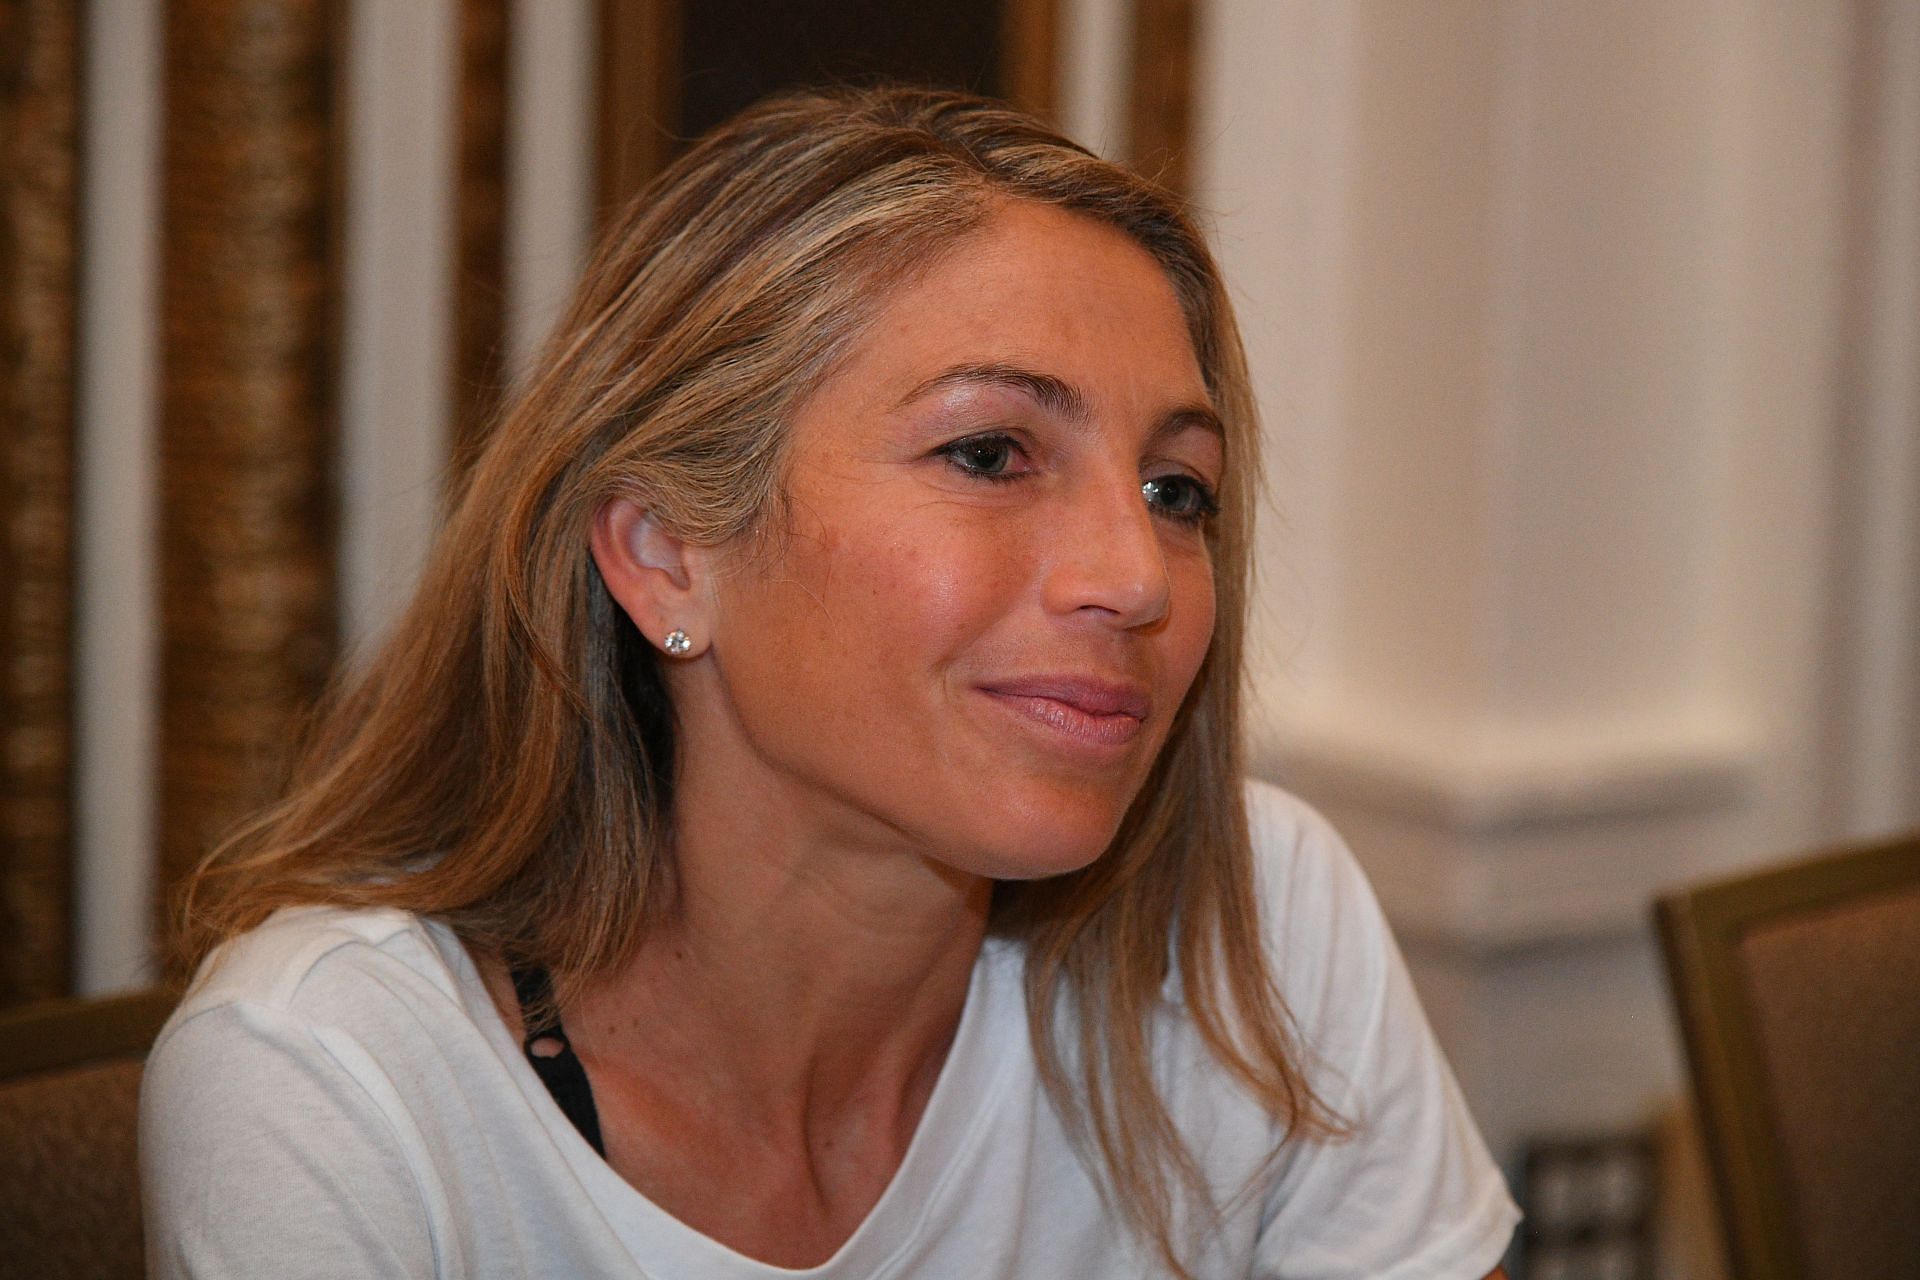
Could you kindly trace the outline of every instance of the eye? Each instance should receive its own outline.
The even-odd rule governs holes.
[[[1197,524],[1207,518],[1218,515],[1220,510],[1216,496],[1208,486],[1194,477],[1176,473],[1147,479],[1142,485],[1142,493],[1151,509],[1168,519],[1187,524]]]
[[[936,452],[962,473],[990,480],[1012,480],[1027,472],[1016,468],[1022,460],[1022,452],[1018,443],[1009,435],[997,432],[962,439],[943,446]]]

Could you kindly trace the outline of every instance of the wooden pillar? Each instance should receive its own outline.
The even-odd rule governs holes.
[[[455,376],[453,454],[457,460],[470,459],[479,449],[500,402],[505,376],[505,195],[507,148],[509,18],[507,0],[460,0],[457,208],[455,283]]]
[[[679,90],[681,33],[679,0],[600,0],[600,60],[597,212],[602,225],[666,166],[672,156],[680,117]]]
[[[1134,0],[1129,131],[1131,164],[1138,171],[1179,193],[1188,188],[1194,44],[1199,0]]]
[[[337,630],[334,550],[335,336],[337,306],[334,72],[339,17],[329,0],[173,0],[166,9],[162,297],[160,855],[161,901],[227,828],[276,792],[288,751],[335,655]]]
[[[73,934],[73,527],[79,133],[82,36],[76,6],[63,0],[0,0],[0,424],[0,709],[0,1005],[65,994],[71,981]]]
[[[1002,61],[1003,81],[1007,98],[1030,112],[1050,120],[1057,118],[1058,0],[1003,0],[1002,23]]]

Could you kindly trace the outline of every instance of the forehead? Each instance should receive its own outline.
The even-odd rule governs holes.
[[[1080,214],[1029,202],[1008,202],[931,266],[885,298],[852,350],[799,415],[888,407],[949,367],[1005,365],[1040,371],[1080,389],[1097,413],[1125,418],[1158,414],[1173,404],[1206,403],[1208,397],[1180,300],[1161,265],[1126,233]]]

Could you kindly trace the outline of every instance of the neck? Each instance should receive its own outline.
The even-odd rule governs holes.
[[[698,1081],[706,1101],[756,1116],[759,1125],[801,1137],[857,1116],[909,1138],[958,1025],[986,924],[991,883],[926,859],[879,832],[862,832],[816,819],[775,789],[745,795],[737,784],[708,786],[694,773],[683,777],[675,798],[678,901],[674,915],[653,931],[628,966],[584,995],[574,1019],[593,1054],[664,1070],[665,1078]]]

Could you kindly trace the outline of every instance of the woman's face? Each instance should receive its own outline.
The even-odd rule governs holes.
[[[908,840],[926,854],[965,871],[1002,878],[1038,877],[1079,868],[1104,851],[1152,765],[1207,650],[1214,622],[1214,584],[1203,528],[1222,478],[1223,441],[1175,294],[1160,267],[1125,234],[1080,216],[1036,204],[1008,203],[984,228],[886,303],[856,349],[796,415],[791,446],[789,529],[760,550],[737,552],[713,586],[710,668],[702,680],[675,680],[676,692],[719,700],[701,735],[730,734],[738,795],[777,795],[785,813],[855,839]]]

